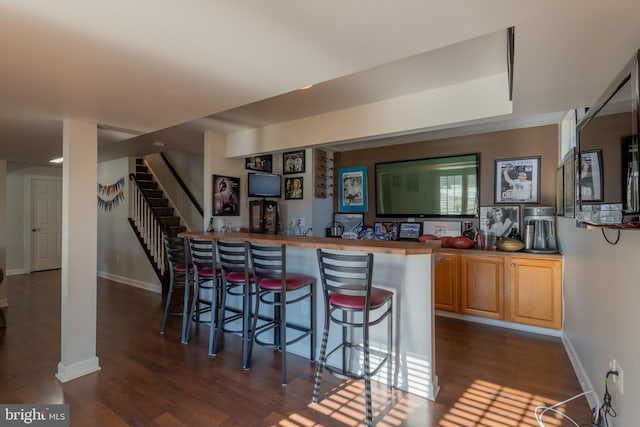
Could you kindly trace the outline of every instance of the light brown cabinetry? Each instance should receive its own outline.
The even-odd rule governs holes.
[[[508,267],[508,305],[509,309],[507,320],[520,323],[549,328],[558,329],[562,328],[562,262],[558,260],[551,260],[524,258],[510,257]]]
[[[435,266],[435,309],[457,312],[459,308],[458,281],[458,254],[452,253],[442,253],[438,255],[438,260]]]
[[[531,255],[509,255],[504,253],[470,252],[442,252],[437,255],[443,259],[435,267],[435,309],[553,329],[560,329],[562,325],[562,258],[538,257]]]
[[[460,255],[460,294],[461,298],[460,313],[475,315],[500,320],[504,320],[504,274],[503,270],[504,258],[500,256],[480,255]]]

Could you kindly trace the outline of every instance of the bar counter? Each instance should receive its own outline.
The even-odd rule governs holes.
[[[436,251],[440,248],[440,242],[429,241],[423,243],[415,242],[366,240],[352,240],[335,238],[273,235],[250,233],[183,232],[178,236],[199,239],[250,242],[265,244],[283,244],[287,246],[287,270],[314,275],[317,279],[317,293],[322,293],[317,262],[316,249],[369,252],[374,254],[373,282],[375,286],[394,292],[394,304],[393,311],[394,347],[393,367],[395,387],[434,401],[438,391],[438,383],[434,363],[434,350],[433,267],[437,257]],[[371,346],[383,348],[386,338],[386,327],[372,328]],[[288,348],[290,352],[305,356],[307,351],[303,341]],[[316,314],[318,319],[324,319],[324,303],[322,298],[317,298]],[[308,317],[308,313],[287,311],[287,318],[292,319]],[[335,327],[329,337],[330,344],[337,343],[340,338],[338,331]],[[320,349],[321,329],[316,334],[316,347]],[[385,382],[385,375],[375,376],[376,381]],[[355,358],[350,363],[360,363]]]

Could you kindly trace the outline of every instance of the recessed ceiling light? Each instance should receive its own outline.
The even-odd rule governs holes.
[[[49,162],[51,163],[58,164],[63,162],[63,157],[58,157],[60,158],[55,158],[50,160]]]
[[[160,141],[155,141],[151,144],[154,146],[159,147],[164,147],[165,145],[165,143]]]

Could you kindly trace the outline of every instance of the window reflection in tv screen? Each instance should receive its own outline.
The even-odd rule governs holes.
[[[380,217],[390,216],[397,217],[474,216],[478,208],[478,173],[479,161],[478,154],[463,155],[381,163],[375,165],[376,214]]]

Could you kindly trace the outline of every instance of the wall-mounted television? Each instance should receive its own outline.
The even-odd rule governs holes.
[[[375,164],[375,179],[376,213],[377,217],[472,217],[477,215],[479,195],[479,154],[473,154],[380,163]]]
[[[607,218],[605,222],[623,222],[622,214],[629,215],[626,219],[634,219],[640,211],[640,155],[638,149],[640,114],[638,107],[640,100],[640,76],[638,70],[640,59],[640,51],[637,51],[595,104],[577,124],[578,152],[575,165],[577,183],[576,192],[578,211],[591,212],[583,205],[594,205],[603,204],[608,206],[602,211],[609,211],[612,205],[619,205],[614,210],[622,210],[617,218]]]
[[[274,198],[280,198],[282,190],[281,176],[276,174],[260,173],[248,173],[248,196],[251,197]]]

